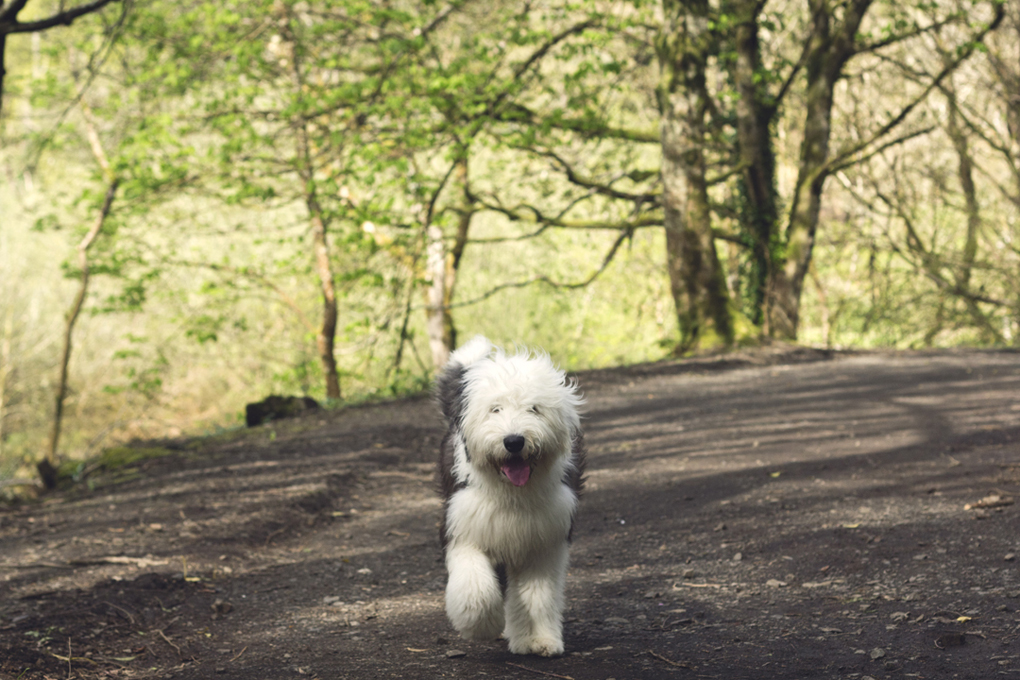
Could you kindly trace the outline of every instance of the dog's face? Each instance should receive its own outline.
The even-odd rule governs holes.
[[[502,475],[505,481],[518,487],[526,485],[534,474],[541,474],[552,466],[555,460],[569,455],[572,438],[580,427],[577,409],[581,401],[576,389],[545,355],[531,356],[524,355],[506,356],[498,352],[493,356],[470,365],[465,374],[463,433],[472,466],[485,473]]]

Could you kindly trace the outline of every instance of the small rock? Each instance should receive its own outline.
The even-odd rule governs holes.
[[[918,561],[923,561],[928,559],[928,555],[926,554],[920,554],[913,556],[913,560]]]
[[[775,579],[770,579],[764,584],[768,587],[775,588],[785,587],[788,582]]]
[[[934,642],[935,646],[940,649],[945,649],[949,647],[961,646],[965,644],[965,634],[953,632],[940,635]]]
[[[725,523],[719,523],[714,527],[714,531],[719,532],[719,531],[723,531],[727,529],[727,527]]]
[[[872,661],[877,660],[882,658],[886,656],[885,650],[881,648],[875,648],[871,650],[869,655]]]
[[[692,568],[688,568],[683,571],[682,577],[685,579],[693,579],[696,575],[696,571]]]
[[[233,605],[229,602],[218,598],[212,603],[211,608],[213,611],[213,619],[219,619],[232,611]]]
[[[367,575],[372,573],[372,570],[368,568],[362,568],[357,570],[357,574]]]
[[[1007,561],[1014,561],[1016,557],[1017,556],[1013,553],[1009,553],[1004,556],[1004,560]]]
[[[738,552],[731,558],[733,562],[738,562],[742,561],[743,557],[742,552]]]
[[[341,599],[337,596],[327,596],[322,599],[323,604],[328,606],[333,604],[339,601]]]
[[[445,654],[446,658],[450,658],[449,659],[466,657],[467,653],[461,650],[452,649],[454,650],[448,650]]]
[[[890,615],[890,619],[894,622],[901,622],[907,620],[910,616],[908,612],[895,612]]]

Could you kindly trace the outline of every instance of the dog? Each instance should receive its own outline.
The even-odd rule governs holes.
[[[464,638],[480,641],[506,637],[511,653],[555,656],[563,654],[563,612],[568,553],[583,480],[585,453],[579,411],[583,403],[576,381],[568,380],[545,353],[524,350],[511,356],[479,335],[453,353],[437,379],[436,395],[448,429],[440,447],[439,474],[444,510],[440,533],[448,574],[445,602],[448,619]]]

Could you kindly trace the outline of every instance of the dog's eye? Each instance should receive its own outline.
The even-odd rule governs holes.
[[[501,407],[497,406],[493,406],[490,412],[494,414],[502,412],[501,411]]]
[[[531,406],[529,409],[531,412],[537,415],[539,412],[539,408],[536,406]]]

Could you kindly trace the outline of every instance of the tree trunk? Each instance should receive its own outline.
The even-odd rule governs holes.
[[[309,182],[312,187],[306,201],[311,218],[314,254],[315,258],[314,267],[319,280],[323,304],[322,324],[317,337],[317,346],[326,384],[326,399],[337,400],[341,399],[341,393],[335,356],[335,338],[338,315],[335,287],[329,253],[326,223],[314,192],[314,185]]]
[[[751,267],[748,296],[750,305],[750,319],[755,325],[764,326],[763,332],[767,334],[766,293],[771,274],[778,216],[775,182],[775,157],[771,142],[770,126],[776,113],[776,107],[767,91],[767,80],[762,78],[758,32],[758,15],[764,4],[754,0],[733,0],[729,9],[737,21],[734,31],[734,47],[737,58],[732,62],[731,73],[737,91],[736,118],[744,200],[742,223],[751,247]]]
[[[978,248],[978,238],[982,222],[976,187],[973,177],[973,161],[969,152],[969,141],[966,131],[960,127],[955,94],[951,82],[944,89],[950,99],[946,131],[958,156],[958,177],[965,200],[965,210],[967,218],[967,227],[963,253],[956,264],[951,268],[957,289],[963,293],[963,300],[969,314],[977,326],[983,330],[986,342],[1006,343],[1002,333],[995,329],[988,315],[983,312],[977,302],[971,295],[971,279]]]
[[[72,353],[73,330],[87,295],[90,274],[88,258],[88,252],[98,236],[111,210],[119,183],[119,179],[113,178],[110,182],[101,209],[93,225],[77,247],[80,272],[78,292],[66,316],[59,378],[55,398],[55,407],[50,436],[45,459],[39,463],[38,468],[42,480],[47,488],[53,488],[56,484],[57,460],[62,424],[63,408],[67,393],[69,366]]]
[[[301,53],[294,33],[288,24],[286,29],[290,50],[291,75],[297,98],[302,105],[292,120],[292,124],[296,137],[296,168],[303,183],[303,194],[310,221],[313,245],[314,269],[317,276],[322,297],[322,320],[316,342],[324,377],[327,400],[338,400],[342,398],[335,356],[335,339],[338,317],[335,283],[332,269],[328,236],[328,219],[323,210],[318,198],[307,120],[303,115],[305,86],[300,61]],[[287,14],[287,21],[294,21],[294,17]]]
[[[708,200],[704,153],[705,119],[710,104],[705,84],[705,66],[712,47],[708,23],[708,3],[704,0],[663,0],[664,22],[656,44],[660,67],[660,80],[657,91],[661,119],[663,200],[665,219],[667,267],[680,330],[680,342],[676,350],[680,354],[698,348],[733,344],[733,329],[724,277],[718,258],[711,229],[711,214]]]
[[[796,340],[798,330],[800,298],[811,261],[820,212],[822,193],[828,173],[829,145],[831,133],[831,117],[835,86],[847,61],[854,53],[854,38],[872,0],[853,0],[846,6],[841,23],[834,30],[831,24],[838,8],[828,4],[828,0],[810,0],[811,21],[806,69],[807,87],[806,91],[804,133],[800,152],[798,174],[785,235],[785,262],[773,266],[767,309],[770,335],[779,339]]]
[[[3,447],[6,440],[6,429],[8,405],[7,390],[13,370],[12,366],[13,358],[12,346],[14,330],[14,325],[13,321],[14,309],[12,304],[8,303],[5,310],[3,327],[0,339],[0,460],[2,460],[4,452]]]
[[[447,252],[442,229],[434,224],[428,227],[427,271],[430,284],[427,294],[427,330],[434,367],[438,370],[444,366],[450,354],[457,346],[457,331],[451,312],[451,306],[462,256],[466,246],[471,222],[474,212],[468,179],[468,168],[466,157],[457,162],[455,170],[457,180],[462,189],[462,200],[453,247]]]
[[[7,34],[4,32],[0,32],[0,120],[2,120],[3,106],[3,96],[4,84],[7,71],[5,66],[6,60],[6,44]]]
[[[447,304],[448,300],[447,289],[447,255],[442,227],[433,224],[428,226],[426,232],[427,240],[426,273],[430,283],[426,293],[427,303],[427,312],[426,327],[434,368],[438,371],[445,365],[454,346],[454,332],[452,319]]]

